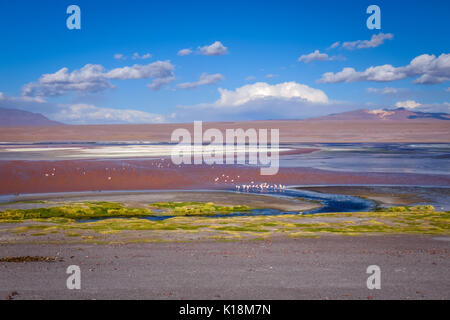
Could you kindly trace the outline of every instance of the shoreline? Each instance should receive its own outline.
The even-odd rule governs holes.
[[[256,209],[275,209],[283,211],[305,211],[321,207],[321,205],[307,200],[303,201],[290,197],[274,194],[237,193],[233,191],[219,190],[144,190],[140,191],[84,192],[40,194],[33,194],[23,195],[9,199],[15,202],[4,203],[0,203],[0,210],[31,207],[46,207],[45,204],[35,204],[31,203],[27,204],[26,201],[36,201],[40,200],[47,201],[56,200],[59,204],[68,202],[93,201],[119,202],[125,204],[139,205],[157,202],[212,202],[218,205],[244,205]]]

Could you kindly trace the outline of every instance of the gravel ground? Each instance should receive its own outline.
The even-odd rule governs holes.
[[[364,237],[327,236],[316,239],[312,238],[292,239],[280,238],[270,241],[203,242],[183,243],[146,243],[119,245],[40,245],[26,244],[0,245],[0,258],[26,256],[59,257],[56,262],[0,262],[0,298],[25,299],[450,299],[450,237],[408,235],[390,236]],[[78,265],[81,269],[81,290],[69,290],[66,286],[66,270],[69,265]],[[378,265],[381,270],[381,290],[369,290],[366,286],[367,277],[366,270],[369,265]]]

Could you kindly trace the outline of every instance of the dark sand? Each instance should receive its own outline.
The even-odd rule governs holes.
[[[372,299],[450,299],[450,236],[401,236],[341,237],[328,236],[317,239],[308,238],[296,239],[277,239],[271,241],[220,242],[168,243],[153,243],[118,245],[0,245],[1,256],[56,256],[63,260],[56,262],[0,263],[0,297],[5,298],[15,290],[18,294],[13,299]],[[66,268],[70,265],[78,265],[81,269],[81,290],[67,290],[66,285]],[[366,270],[369,265],[378,265],[381,269],[381,290],[368,290],[366,286],[367,277]]]

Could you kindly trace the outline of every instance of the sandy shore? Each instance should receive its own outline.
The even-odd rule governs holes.
[[[329,236],[318,239],[305,238],[299,239],[276,239],[272,241],[167,243],[152,243],[117,245],[0,245],[1,256],[40,256],[59,257],[57,262],[0,263],[0,297],[4,299],[15,290],[14,299],[373,299],[450,299],[450,266],[449,251],[450,237],[438,236],[403,235],[398,236],[348,237]],[[81,269],[81,290],[67,290],[66,285],[66,268],[70,265],[78,265]],[[381,290],[367,290],[367,266],[376,264],[381,268]]]
[[[8,209],[23,209],[40,208],[52,206],[59,206],[68,203],[76,202],[97,201],[118,202],[130,207],[137,208],[147,206],[151,203],[160,202],[212,202],[217,205],[232,206],[237,204],[247,206],[251,208],[264,208],[298,212],[320,207],[320,204],[304,201],[297,200],[291,197],[284,197],[272,195],[247,194],[243,193],[210,191],[201,191],[203,192],[190,191],[162,192],[118,192],[110,193],[106,192],[98,193],[71,193],[69,194],[59,193],[48,195],[25,195],[14,198],[18,203],[5,204],[0,206],[0,211]],[[38,200],[50,201],[47,203],[24,203],[20,201],[40,201]]]

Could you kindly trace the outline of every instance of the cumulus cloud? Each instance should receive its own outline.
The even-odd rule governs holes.
[[[178,88],[187,89],[194,89],[199,87],[200,86],[214,84],[224,80],[224,76],[218,73],[216,74],[209,74],[203,73],[200,77],[198,81],[194,82],[189,82],[181,83],[177,85]]]
[[[320,53],[320,51],[319,50],[315,50],[315,51],[309,54],[303,55],[301,55],[298,59],[299,62],[309,63],[313,61],[328,61],[335,60],[338,58],[334,56],[331,56],[331,58],[328,54],[324,53]]]
[[[277,74],[267,74],[265,77],[269,79],[274,78],[278,76]]]
[[[125,60],[126,58],[123,54],[117,53],[118,54],[114,54],[114,59],[121,60]]]
[[[327,96],[323,91],[301,84],[294,82],[286,82],[273,85],[263,82],[256,83],[242,86],[233,90],[219,89],[220,97],[215,102],[200,104],[192,106],[178,106],[177,110],[172,117],[176,121],[190,121],[194,120],[217,121],[252,120],[283,119],[299,119],[351,110],[359,107],[349,103],[342,103],[334,101],[330,101]]]
[[[342,48],[349,50],[358,49],[368,48],[372,48],[377,47],[383,44],[385,40],[392,40],[394,36],[394,35],[390,33],[387,34],[381,33],[372,36],[370,40],[358,40],[350,42],[345,42],[342,44]]]
[[[132,124],[139,123],[159,123],[164,122],[164,117],[160,115],[145,112],[136,110],[126,109],[103,108],[88,104],[73,104],[75,105],[60,106],[59,112],[50,115],[51,119],[62,122],[72,124],[111,124],[128,123]]]
[[[328,103],[328,96],[321,90],[312,88],[308,86],[294,82],[286,82],[273,85],[263,82],[258,82],[253,84],[245,85],[234,90],[230,90],[219,88],[220,98],[213,104],[218,107],[227,106],[236,107],[252,101],[267,99],[267,98],[274,99],[284,99],[282,100],[296,99],[316,103]]]
[[[208,56],[218,56],[223,55],[228,53],[228,49],[219,41],[215,41],[213,44],[204,46],[203,47],[199,47],[199,50],[200,54]]]
[[[80,69],[69,72],[68,68],[63,68],[52,74],[45,74],[41,76],[37,83],[27,83],[22,89],[23,96],[57,96],[62,95],[70,91],[74,91],[95,93],[113,87],[113,86],[104,75],[105,70],[102,65],[88,64]]]
[[[188,48],[184,49],[179,50],[177,54],[180,56],[186,56],[191,54],[192,52],[192,50]]]
[[[406,78],[420,76],[413,82],[417,84],[430,84],[441,83],[450,80],[450,54],[441,54],[438,58],[434,55],[423,54],[414,58],[407,66],[399,67],[394,67],[388,64],[374,67],[370,67],[363,71],[357,71],[353,68],[345,68],[341,71],[336,73],[328,72],[323,74],[319,82],[324,83],[366,81],[385,82],[404,79]]]
[[[256,79],[256,77],[254,76],[249,76],[244,79],[249,82],[250,81],[252,81]]]
[[[23,96],[34,96],[49,97],[63,95],[71,91],[87,93],[96,93],[114,87],[110,82],[111,79],[121,80],[134,79],[146,79],[150,78],[159,79],[163,79],[168,83],[168,79],[174,79],[173,73],[174,67],[169,61],[157,61],[147,65],[140,65],[136,64],[130,67],[128,66],[114,69],[108,72],[100,65],[88,64],[80,69],[69,72],[68,68],[63,68],[52,74],[43,74],[38,81],[26,84],[22,89]]]
[[[399,108],[414,109],[421,106],[421,104],[413,100],[407,100],[405,101],[400,101],[395,104],[395,106]]]

